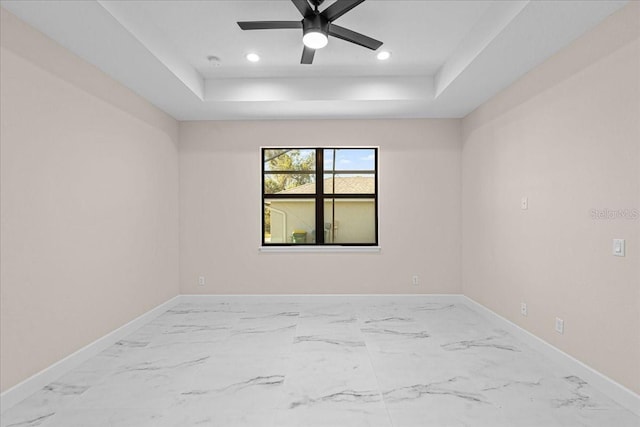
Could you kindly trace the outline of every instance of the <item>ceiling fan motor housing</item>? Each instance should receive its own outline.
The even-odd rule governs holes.
[[[311,17],[305,17],[303,20],[303,34],[306,34],[310,32],[319,32],[325,35],[328,35],[329,31],[330,22],[320,14],[316,14]]]

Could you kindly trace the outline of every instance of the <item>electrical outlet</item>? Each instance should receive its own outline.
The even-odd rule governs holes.
[[[413,275],[412,278],[412,285],[416,286],[419,285],[419,279],[418,275]]]
[[[563,334],[564,330],[564,320],[560,318],[556,317],[555,322],[555,329],[557,333]]]
[[[528,197],[525,196],[521,198],[521,209],[523,210],[527,210],[528,208]]]
[[[200,286],[204,286],[206,282],[205,277],[206,276],[199,276],[198,281],[198,285]]]
[[[528,313],[527,308],[527,304],[525,303],[521,303],[521,309],[520,307],[521,315],[523,316],[527,316]]]

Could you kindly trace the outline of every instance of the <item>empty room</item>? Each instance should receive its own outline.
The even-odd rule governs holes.
[[[0,0],[0,427],[424,427],[640,427],[640,2],[635,0],[206,0]]]

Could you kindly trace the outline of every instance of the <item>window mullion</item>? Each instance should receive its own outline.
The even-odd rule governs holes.
[[[315,196],[316,206],[316,231],[315,235],[316,245],[324,245],[324,179],[323,173],[324,167],[324,158],[323,154],[324,150],[320,148],[316,148],[316,192]]]

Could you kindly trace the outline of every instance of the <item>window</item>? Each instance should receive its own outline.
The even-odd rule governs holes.
[[[262,155],[262,246],[318,245],[353,246],[374,246],[378,244],[378,199],[377,148],[262,148]]]

